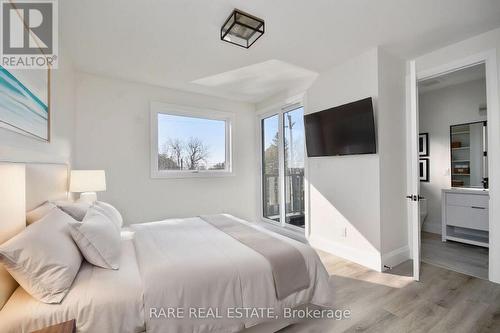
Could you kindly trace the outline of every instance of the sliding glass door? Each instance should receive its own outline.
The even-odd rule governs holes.
[[[303,107],[283,113],[283,126],[284,138],[283,142],[284,160],[284,170],[285,184],[284,188],[285,204],[285,223],[299,227],[304,228],[305,224],[304,205],[304,146],[305,148],[304,134]]]
[[[278,222],[280,222],[280,207],[279,162],[279,115],[275,115],[262,119],[262,177],[263,199],[263,216],[268,219]]]
[[[263,218],[280,223],[280,225],[298,228],[305,228],[305,218],[304,177],[305,145],[304,136],[303,107],[297,106],[285,109],[262,119],[261,123],[262,145],[262,182]]]

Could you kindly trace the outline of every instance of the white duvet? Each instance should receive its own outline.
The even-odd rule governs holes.
[[[110,270],[94,266],[86,262],[83,263],[70,291],[60,304],[47,304],[40,302],[33,298],[20,287],[14,293],[0,312],[0,333],[26,333],[76,318],[77,332],[102,333],[132,333],[144,331],[144,315],[142,286],[137,264],[133,242],[126,233],[122,233],[122,252],[119,270]]]
[[[293,294],[280,301],[277,301],[271,266],[263,256],[199,218],[190,218],[133,225],[136,252],[144,288],[144,295],[146,328],[148,332],[194,333],[217,332],[236,332],[270,319],[268,315],[279,315],[285,307],[291,308],[310,303],[328,307],[331,300],[327,273],[314,250],[308,246],[287,238],[279,236],[264,229],[262,231],[279,238],[297,248],[304,256],[311,283],[308,288]]]
[[[122,233],[122,256],[119,270],[109,270],[83,263],[69,293],[60,304],[44,304],[34,299],[19,287],[0,312],[0,333],[29,332],[72,319],[76,319],[77,332],[112,333],[161,332],[176,333],[235,332],[268,320],[267,314],[280,314],[285,307],[290,308],[309,303],[328,306],[331,299],[327,273],[314,250],[308,246],[265,230],[260,230],[295,246],[304,256],[311,283],[308,288],[290,295],[281,301],[277,301],[271,266],[263,256],[199,218],[187,218],[133,225],[133,239]],[[243,318],[228,319],[228,313],[235,317],[243,314]],[[196,316],[207,319],[196,319],[189,312],[196,310]],[[177,320],[171,315],[176,310]],[[167,311],[171,312],[168,319]]]

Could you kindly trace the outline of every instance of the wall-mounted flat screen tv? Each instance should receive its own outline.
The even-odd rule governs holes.
[[[371,154],[376,153],[376,138],[372,97],[365,99],[332,108],[322,111],[306,115],[304,118],[305,123],[306,145],[308,157],[330,156],[364,154]]]

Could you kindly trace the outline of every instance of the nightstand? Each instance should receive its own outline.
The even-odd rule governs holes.
[[[76,321],[74,319],[61,323],[32,332],[33,333],[72,333],[76,332],[75,325],[76,325]]]

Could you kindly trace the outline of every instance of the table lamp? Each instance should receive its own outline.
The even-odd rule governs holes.
[[[92,203],[97,200],[97,192],[106,190],[105,170],[72,170],[70,177],[70,185],[69,192],[79,192],[80,196],[79,201],[91,202]]]

